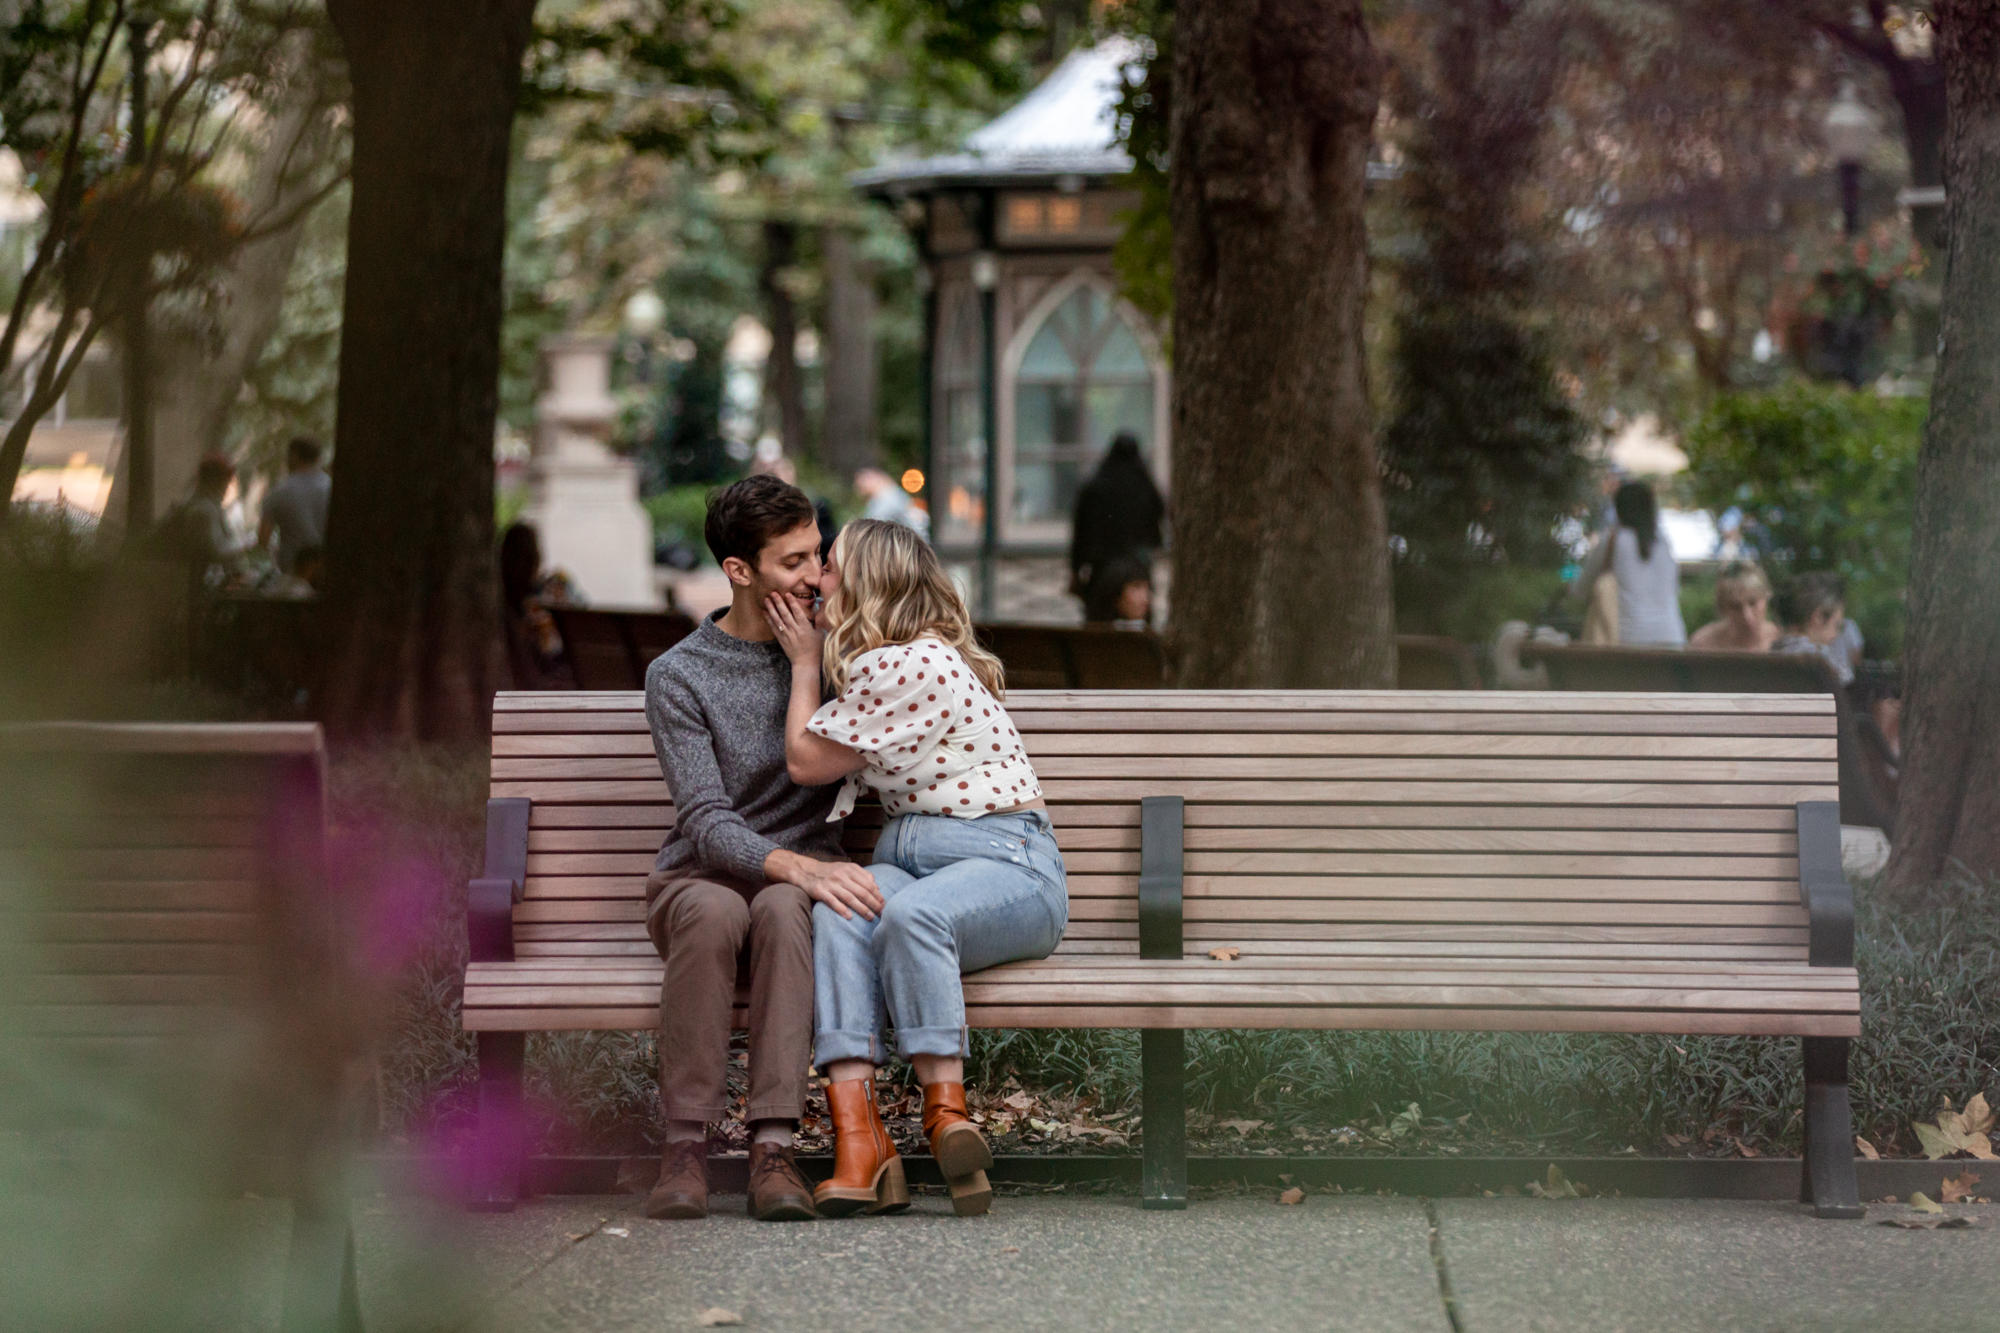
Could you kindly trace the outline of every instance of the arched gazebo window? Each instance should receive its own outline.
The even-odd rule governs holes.
[[[1154,374],[1132,329],[1104,289],[1083,282],[1048,313],[1024,352],[1015,380],[1015,443],[1010,520],[1023,523],[1064,521],[1070,518],[1078,488],[1116,433],[1131,430],[1149,452],[1153,436]]]
[[[938,460],[943,486],[932,493],[942,492],[944,513],[936,516],[941,535],[971,536],[979,532],[984,521],[985,442],[981,413],[982,335],[977,301],[967,292],[953,292],[944,304],[938,348],[943,430],[937,436],[943,446],[943,457]]]

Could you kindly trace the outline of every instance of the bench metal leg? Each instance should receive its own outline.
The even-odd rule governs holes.
[[[1865,1207],[1859,1199],[1854,1159],[1854,1138],[1848,1094],[1848,1057],[1850,1041],[1845,1038],[1805,1037],[1802,1042],[1805,1073],[1804,1140],[1800,1202],[1811,1202],[1818,1217],[1855,1219],[1865,1216]]]
[[[518,1032],[481,1032],[477,1034],[479,1066],[479,1119],[473,1154],[473,1187],[468,1206],[475,1212],[512,1212],[519,1198],[524,1148],[522,1075],[526,1034]]]
[[[1143,1123],[1142,1206],[1146,1209],[1185,1209],[1187,1205],[1187,1182],[1185,1124],[1185,1032],[1177,1029],[1142,1029],[1142,1109]]]

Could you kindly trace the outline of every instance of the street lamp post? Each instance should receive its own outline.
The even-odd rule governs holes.
[[[1875,117],[1859,99],[1852,81],[1843,85],[1823,122],[1826,143],[1837,164],[1844,233],[1850,241],[1859,234],[1862,163],[1871,145],[1875,129]]]

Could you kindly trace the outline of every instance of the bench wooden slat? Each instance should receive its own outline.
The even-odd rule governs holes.
[[[1202,691],[1164,690],[1012,690],[1006,699],[1010,713],[1049,709],[1113,712],[1199,712],[1229,710],[1286,713],[1323,709],[1347,712],[1438,713],[1533,712],[1580,714],[1611,712],[1654,713],[1833,714],[1832,699],[1824,694],[1678,694],[1651,692],[1383,691]],[[644,695],[636,691],[559,692],[505,691],[495,694],[495,713],[643,713]]]

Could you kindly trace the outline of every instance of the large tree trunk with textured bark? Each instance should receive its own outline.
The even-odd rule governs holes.
[[[1985,876],[2000,873],[2000,4],[1990,0],[1944,0],[1935,9],[1948,104],[1944,159],[1947,217],[1939,362],[1919,464],[1909,592],[1903,768],[1889,882],[1902,893],[1962,870]]]
[[[411,4],[401,0],[329,0],[329,13],[346,46],[353,83],[353,179],[328,556],[328,657],[322,712],[335,732],[446,740],[485,733],[498,658],[492,457],[498,394],[505,202],[510,136],[535,0],[473,0],[457,5]]]
[[[1379,465],[1371,431],[1362,337],[1368,266],[1363,208],[1366,163],[1381,73],[1356,0],[1186,0],[1176,8],[1169,190],[1174,239],[1173,622],[1183,686],[1198,687],[1374,688],[1393,685],[1392,603]]]
[[[771,340],[764,376],[766,423],[775,427],[785,454],[796,460],[804,457],[810,446],[803,377],[795,354],[799,329],[796,300],[789,285],[797,259],[797,226],[789,222],[772,220],[764,222],[765,259],[759,278]]]

